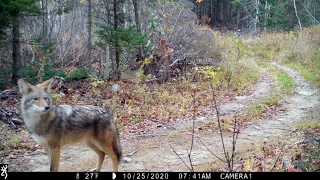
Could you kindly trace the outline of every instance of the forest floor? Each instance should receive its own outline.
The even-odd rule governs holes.
[[[285,158],[285,154],[289,154],[289,152],[283,150],[281,146],[291,147],[297,145],[297,141],[302,142],[304,137],[299,136],[292,139],[292,133],[300,134],[299,130],[295,129],[295,125],[300,122],[305,120],[311,109],[318,107],[320,100],[319,91],[308,83],[297,71],[288,68],[275,63],[271,65],[283,70],[294,80],[294,91],[289,95],[282,95],[277,109],[273,111],[273,116],[268,118],[259,118],[240,127],[236,144],[235,165],[234,169],[237,171],[258,171],[258,166],[263,171],[269,171],[278,161],[288,169],[290,165],[290,157]],[[146,129],[144,134],[128,134],[123,131],[120,135],[124,159],[119,166],[119,171],[188,171],[188,167],[182,162],[178,155],[190,166],[188,155],[191,144],[193,120],[179,121],[165,123],[154,129]],[[217,116],[212,116],[203,116],[195,118],[194,138],[193,147],[191,155],[192,164],[195,171],[210,171],[221,170],[225,164],[215,157],[212,153],[224,160],[223,148],[219,132],[216,130],[202,128],[217,120]],[[261,77],[247,95],[233,97],[225,101],[218,102],[219,111],[221,115],[220,119],[234,115],[241,112],[271,96],[274,91],[273,79],[272,74],[268,72],[265,68],[260,67],[262,73]],[[49,161],[43,149],[36,144],[37,148],[26,151],[15,151],[4,157],[3,162],[9,164],[9,171],[49,171]],[[90,149],[84,145],[80,144],[74,146],[68,146],[63,148],[61,154],[60,171],[88,171],[95,168],[98,158],[96,154]],[[223,136],[226,150],[230,153],[232,148],[232,138],[233,132],[223,132]],[[112,171],[112,166],[110,158],[106,156],[106,161],[101,171]],[[34,142],[28,134],[24,133],[26,143]],[[265,144],[280,144],[272,150],[272,146],[267,150]],[[266,150],[269,154],[267,160],[265,154]],[[263,148],[262,157],[259,157]],[[320,138],[318,132],[316,138]],[[282,152],[281,159],[278,158]],[[256,162],[260,159],[260,164]]]

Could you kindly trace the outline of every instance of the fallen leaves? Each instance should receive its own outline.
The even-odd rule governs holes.
[[[259,172],[267,172],[271,171],[278,172],[299,172],[306,171],[311,172],[317,167],[319,167],[319,151],[320,146],[319,142],[313,142],[309,139],[308,144],[298,145],[295,142],[304,138],[308,137],[308,135],[301,137],[301,131],[295,131],[286,137],[278,135],[273,136],[270,140],[266,140],[260,145],[260,149],[255,149],[247,153],[241,153],[242,158],[240,161],[235,163],[236,171]],[[320,130],[320,127],[314,129],[314,131]],[[276,141],[269,141],[272,139],[276,139]],[[240,166],[236,166],[239,162]]]

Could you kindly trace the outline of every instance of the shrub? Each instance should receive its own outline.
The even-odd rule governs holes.
[[[66,82],[74,80],[79,80],[83,79],[88,78],[89,74],[87,69],[83,67],[79,68],[77,68],[77,69],[71,72],[69,76],[65,78],[65,80]]]
[[[31,83],[36,83],[38,81],[37,78],[38,71],[37,68],[38,70],[37,66],[31,66],[27,67],[23,67],[22,69],[20,69],[19,73],[20,77],[22,77],[26,79],[26,81],[30,82]]]
[[[5,89],[7,85],[8,85],[10,81],[10,77],[9,75],[11,71],[12,70],[2,69],[0,71],[0,91]]]
[[[39,79],[37,79],[39,68],[40,68],[39,65],[32,65],[28,67],[26,67],[21,69],[19,74],[20,74],[21,77],[25,77],[27,81],[31,83],[35,83],[39,82]],[[41,78],[42,78],[42,82],[43,81],[47,80],[55,76],[66,77],[67,75],[66,73],[60,70],[56,70],[50,65],[45,65],[44,68],[44,72]]]
[[[67,75],[64,71],[58,70],[53,69],[51,65],[46,65],[44,68],[44,75],[42,76],[42,80],[44,81],[49,79],[55,76],[59,76],[65,78],[67,77]]]

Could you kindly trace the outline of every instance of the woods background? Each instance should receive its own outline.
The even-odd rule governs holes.
[[[219,53],[214,45],[214,35],[209,29],[224,32],[234,31],[238,34],[257,34],[273,31],[289,31],[299,28],[319,24],[320,14],[320,2],[316,0],[205,0],[188,1],[184,0],[87,0],[61,0],[57,1],[45,0],[1,0],[0,5],[0,30],[1,34],[0,49],[0,89],[5,89],[8,85],[16,84],[18,78],[25,77],[34,82],[39,82],[47,79],[55,75],[65,77],[70,80],[83,78],[91,74],[97,77],[110,78],[118,78],[125,72],[139,66],[137,62],[144,61],[149,67],[144,67],[145,74],[152,74],[154,78],[168,79],[171,75],[167,73],[169,65],[177,65],[180,60],[199,62],[206,64],[215,64],[221,60]],[[71,71],[75,72],[70,77]]]

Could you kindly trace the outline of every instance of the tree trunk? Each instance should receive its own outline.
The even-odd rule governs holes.
[[[91,0],[88,0],[88,46],[87,44],[88,52],[87,59],[89,62],[89,73],[91,76],[92,72],[92,56],[91,58],[92,50],[92,36],[91,32],[92,28],[92,13],[91,15],[92,4]]]
[[[256,8],[255,6],[256,10],[255,17],[254,32],[257,33],[258,32],[258,28],[257,25],[259,22],[259,12],[260,14],[259,9],[259,4],[260,4],[259,0],[256,0],[255,3]]]
[[[266,28],[268,16],[268,12],[267,7],[268,7],[268,3],[266,0],[265,5],[264,11],[265,9],[264,18],[264,22],[263,31],[266,31]]]
[[[48,11],[47,0],[43,0],[41,1],[42,7],[42,12],[43,14],[42,19],[43,23],[42,21],[43,25],[42,23],[43,29],[43,33],[42,31],[43,35],[43,44],[47,44],[48,42],[47,43],[48,36],[47,38],[48,33],[47,30],[48,32],[47,24],[48,20],[47,22],[48,16],[47,18],[48,13],[47,13]]]
[[[224,22],[223,24],[229,28],[233,28],[235,26],[232,23],[232,16],[231,18],[232,12],[231,14],[232,10],[232,4],[230,0],[224,0],[223,3],[222,10],[223,8],[223,22]]]
[[[104,72],[106,78],[109,78],[110,76],[110,71],[111,67],[110,69],[111,62],[110,53],[110,48],[108,44],[106,47],[106,60]]]
[[[19,78],[19,71],[21,68],[21,63],[20,46],[20,40],[19,42],[20,36],[20,24],[18,16],[14,21],[13,23],[12,32],[12,42],[13,50],[12,57],[13,61],[12,68],[12,83],[16,85]]]
[[[116,69],[116,77],[119,78],[120,78],[121,75],[120,70],[120,51],[119,42],[119,38],[116,32],[115,35],[115,53]],[[113,6],[114,16],[114,31],[117,32],[118,28],[118,14],[117,9],[118,11],[117,4],[117,0],[114,0]]]
[[[298,20],[300,31],[302,31],[302,27],[300,19],[297,12],[296,2],[297,1],[293,0],[294,7],[296,16]]]
[[[135,15],[135,20],[137,28],[137,32],[141,35],[141,30],[140,26],[139,13],[138,14],[139,9],[138,4],[138,0],[133,0],[134,11]],[[143,48],[139,47],[138,52],[139,57],[138,60],[141,60],[142,58],[142,49]]]

